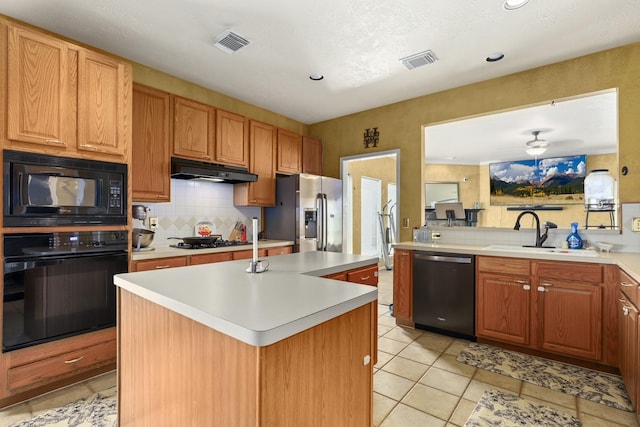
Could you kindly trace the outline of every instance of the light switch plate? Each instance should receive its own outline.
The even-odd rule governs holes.
[[[640,232],[640,217],[635,217],[633,218],[632,227],[632,231],[635,232]]]

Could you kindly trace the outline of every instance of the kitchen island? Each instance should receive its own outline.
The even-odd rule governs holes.
[[[116,275],[114,281],[119,288],[118,309],[118,347],[119,425],[295,426],[308,425],[370,426],[372,422],[372,336],[375,332],[374,310],[378,291],[373,287],[328,279],[321,277],[344,271],[376,264],[378,258],[323,252],[307,252],[268,258],[269,271],[259,274],[245,273],[248,261],[236,261]]]

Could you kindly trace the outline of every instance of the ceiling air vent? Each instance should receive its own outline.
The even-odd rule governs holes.
[[[249,44],[248,40],[233,32],[228,30],[221,34],[216,38],[214,42],[216,47],[230,54],[232,54],[236,52]]]
[[[400,59],[401,62],[410,70],[425,65],[434,63],[438,61],[436,54],[432,50],[429,50],[416,54]]]

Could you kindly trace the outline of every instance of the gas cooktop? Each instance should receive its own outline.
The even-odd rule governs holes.
[[[251,242],[245,241],[241,241],[235,240],[233,241],[218,239],[212,242],[206,243],[198,242],[200,243],[189,244],[182,242],[174,245],[170,245],[170,247],[182,249],[204,249],[224,247],[237,246],[251,245]]]

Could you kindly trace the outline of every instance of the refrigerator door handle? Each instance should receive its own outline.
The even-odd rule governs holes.
[[[323,212],[322,217],[323,223],[322,227],[323,235],[322,239],[323,241],[323,251],[327,251],[328,233],[328,202],[326,193],[323,193]]]
[[[316,210],[317,214],[316,229],[316,248],[319,252],[323,250],[324,241],[324,207],[322,195],[321,193],[318,193],[316,197]]]

